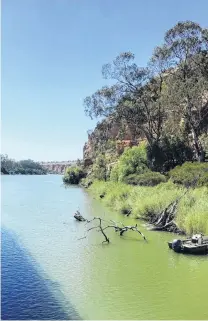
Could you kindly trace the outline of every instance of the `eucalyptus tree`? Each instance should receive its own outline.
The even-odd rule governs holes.
[[[161,138],[169,134],[175,135],[180,133],[180,138],[185,139],[184,135],[190,140],[192,140],[195,156],[199,161],[204,161],[204,153],[200,138],[201,133],[204,133],[206,128],[208,129],[208,30],[203,28],[198,24],[191,21],[177,23],[175,26],[166,32],[163,45],[155,49],[147,68],[142,68],[137,65],[133,53],[129,52],[125,52],[116,57],[111,64],[104,65],[102,71],[103,77],[110,80],[111,85],[105,86],[98,90],[91,96],[85,98],[84,103],[86,114],[92,118],[97,117],[113,117],[120,125],[122,129],[127,124],[135,136],[144,136],[147,140],[150,147],[160,142]]]
[[[167,76],[165,82],[165,89],[163,93],[164,103],[166,106],[168,114],[168,119],[172,119],[176,117],[183,121],[185,131],[191,135],[196,159],[200,161],[204,161],[204,152],[199,137],[204,128],[208,123],[208,34],[207,29],[203,29],[200,25],[191,21],[177,23],[174,27],[166,32],[163,45],[155,49],[152,60],[155,64],[167,67]]]
[[[160,79],[151,79],[151,71],[147,68],[141,68],[134,62],[135,58],[131,52],[123,52],[113,60],[112,64],[107,64],[103,66],[102,71],[103,77],[114,81],[113,85],[103,87],[95,92],[92,96],[86,97],[84,101],[85,110],[86,114],[92,118],[104,116],[104,117],[113,116],[116,121],[122,126],[127,124],[131,131],[136,136],[144,135],[150,145],[155,141],[159,140],[161,133],[162,126],[165,113],[161,102],[162,84]]]

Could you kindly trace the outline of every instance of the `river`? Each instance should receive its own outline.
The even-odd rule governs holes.
[[[110,245],[100,243],[103,239],[101,235],[95,231],[91,231],[85,239],[79,240],[85,233],[85,224],[74,220],[73,214],[78,207],[83,215],[89,219],[95,216],[122,221],[126,224],[136,224],[133,220],[105,208],[83,189],[77,187],[63,188],[61,177],[57,175],[37,176],[1,176],[2,192],[2,251],[1,255],[2,273],[2,319],[36,320],[51,319],[143,319],[208,319],[208,256],[188,256],[177,254],[168,249],[167,241],[173,238],[172,234],[147,231],[138,221],[139,227],[144,233],[149,242],[144,242],[140,235],[130,231],[121,239],[113,230],[108,232],[111,241]]]

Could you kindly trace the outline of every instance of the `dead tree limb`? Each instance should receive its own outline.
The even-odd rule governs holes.
[[[168,205],[155,219],[154,217],[151,223],[155,226],[151,229],[159,231],[167,231],[179,233],[183,233],[182,232],[178,227],[175,221],[176,213],[177,215],[177,210],[179,202],[184,195],[188,192],[188,188],[186,191],[175,200]]]
[[[95,217],[91,220],[86,222],[86,224],[92,223],[93,221],[97,220],[99,221],[99,225],[98,226],[94,226],[88,229],[86,232],[88,232],[94,229],[97,229],[97,232],[101,232],[105,239],[102,243],[110,243],[110,239],[108,237],[105,232],[106,229],[112,228],[116,231],[114,232],[119,232],[120,237],[121,236],[126,232],[129,230],[134,231],[138,233],[142,236],[145,241],[146,239],[146,238],[142,232],[138,230],[137,225],[137,224],[134,226],[125,226],[123,223],[118,223],[112,220],[108,221],[99,217]],[[103,227],[102,222],[109,223],[111,224]],[[83,237],[78,240],[86,238],[86,236]],[[118,225],[120,224],[120,226]]]
[[[146,238],[142,232],[138,230],[137,225],[137,224],[134,226],[125,226],[122,228],[120,228],[120,236],[121,236],[125,233],[123,232],[128,232],[126,231],[131,230],[137,232],[142,236],[145,241],[146,239]]]

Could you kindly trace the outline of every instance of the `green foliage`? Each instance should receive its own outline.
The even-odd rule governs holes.
[[[208,235],[208,201],[207,203],[208,195],[208,187],[200,187],[202,188],[197,188],[188,192],[181,200],[179,204],[177,219],[178,225],[183,229],[190,235],[194,233],[200,232]]]
[[[15,168],[15,164],[16,165],[14,160],[8,158],[8,155],[2,155],[1,153],[1,173],[5,174],[9,174],[13,172]]]
[[[154,172],[148,171],[147,172],[137,175],[139,174],[133,174],[129,175],[124,179],[124,183],[132,185],[149,186],[154,186],[167,181],[167,180],[166,176],[163,175],[158,172]]]
[[[101,180],[102,180],[106,181],[108,177],[107,162],[105,155],[99,155],[96,159],[95,163],[93,164],[91,177],[94,179]]]
[[[202,145],[203,149],[207,155],[208,153],[208,134],[204,133],[199,137],[200,141],[201,145]]]
[[[79,186],[82,186],[86,188],[88,188],[91,184],[92,186],[93,181],[90,177],[86,177],[81,179],[79,184],[81,185]]]
[[[148,170],[147,164],[146,145],[144,144],[139,145],[141,146],[135,146],[131,148],[127,148],[119,159],[118,163],[112,168],[110,176],[110,180],[122,182],[125,178],[126,177],[131,174],[140,174]]]
[[[108,141],[107,141],[105,146],[107,150],[111,151],[115,151],[116,147],[116,141],[112,139],[108,139]]]
[[[202,174],[199,178],[197,184],[197,186],[201,187],[199,186],[204,186],[208,187],[208,170]]]
[[[187,162],[182,165],[183,166],[178,166],[171,170],[168,174],[172,181],[177,184],[181,184],[187,187],[192,186],[194,187],[199,186],[208,186],[208,163],[201,163],[193,162],[195,163]]]
[[[106,205],[122,213],[126,213],[126,211],[131,210],[133,217],[140,218],[148,220],[150,217],[162,212],[166,207],[178,197],[184,194],[185,188],[174,185],[170,180],[169,182],[160,184],[154,187],[132,186],[121,183],[95,181],[90,187],[89,189],[98,199],[100,194],[106,194],[102,201]],[[188,234],[202,232],[200,233],[208,234],[208,187],[202,187],[204,188],[190,189],[179,203],[176,219],[176,222],[179,228],[183,230]]]
[[[208,59],[206,41],[203,35],[205,31],[197,23],[190,21],[186,21],[184,22],[179,22],[172,28],[166,32],[164,39],[164,44],[155,51],[154,59],[157,61],[157,65],[162,65],[163,67],[161,71],[164,70],[164,66],[172,69],[172,73],[169,68],[169,75],[166,77],[167,89],[164,96],[164,102],[168,111],[168,118],[174,118],[176,114],[181,116],[179,117],[184,120],[185,130],[187,133],[191,134],[193,141],[193,148],[196,160],[203,160],[204,154],[202,146],[200,145],[199,136],[201,134],[202,124],[207,124],[208,119],[207,108],[208,97],[206,94],[208,86],[208,79],[207,74],[203,72],[208,63]]]
[[[200,25],[192,21],[183,21],[178,23],[165,33],[163,44],[155,49],[148,65],[141,68],[135,62],[135,55],[130,52],[124,52],[119,55],[109,64],[104,65],[102,71],[104,78],[111,79],[113,85],[101,87],[91,97],[87,97],[84,101],[85,111],[88,116],[97,118],[102,117],[113,118],[120,127],[128,124],[134,137],[145,137],[151,147],[151,166],[158,171],[166,171],[183,162],[191,159],[190,151],[186,144],[186,139],[190,142],[194,158],[200,161],[204,161],[204,144],[200,142],[200,137],[207,131],[208,115],[208,97],[207,93],[208,83],[208,52],[207,29],[203,29]],[[169,134],[182,136],[182,141],[160,141]],[[100,132],[104,135],[106,129]]]
[[[79,185],[78,184],[80,183],[81,179],[85,177],[86,175],[82,168],[77,166],[72,166],[67,168],[65,174],[63,178],[63,182],[67,184]]]
[[[164,136],[159,142],[154,142],[150,147],[148,144],[147,151],[148,163],[151,169],[157,171],[164,172],[168,171],[178,165],[182,165],[185,161],[189,161],[193,159],[193,152],[191,148],[181,139],[178,137],[169,136],[171,137]]]
[[[9,159],[7,155],[1,155],[1,172],[4,174],[13,174],[32,175],[42,175],[47,173],[46,169],[42,167],[39,163],[29,159],[30,160],[22,160],[18,162],[14,161],[16,160]]]
[[[110,180],[116,182],[120,181],[119,180],[120,165],[118,161],[112,168],[110,174]]]

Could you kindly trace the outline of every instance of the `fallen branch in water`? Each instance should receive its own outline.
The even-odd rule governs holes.
[[[86,221],[86,219],[82,216],[78,210],[77,210],[74,215],[74,218],[78,221]]]
[[[123,223],[118,223],[112,220],[111,221],[107,221],[99,217],[95,217],[91,220],[86,222],[86,225],[96,220],[100,221],[99,222],[99,225],[89,228],[86,232],[88,232],[94,229],[97,229],[97,232],[101,232],[103,235],[105,239],[102,243],[110,243],[110,239],[108,237],[105,232],[106,229],[112,228],[116,231],[114,232],[119,232],[120,237],[121,236],[126,232],[130,230],[138,233],[142,236],[145,241],[146,239],[146,238],[142,232],[138,230],[137,225],[137,224],[134,226],[125,226]],[[103,222],[108,223],[112,223],[111,225],[103,226],[102,224]],[[80,240],[85,238],[88,236],[85,236],[79,239]],[[120,224],[120,226],[118,225]]]

